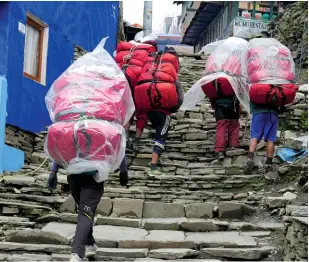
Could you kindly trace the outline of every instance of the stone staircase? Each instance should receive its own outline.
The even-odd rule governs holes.
[[[120,187],[117,173],[111,175],[105,186],[104,196],[99,204],[95,221],[94,233],[99,249],[95,261],[188,261],[261,260],[266,261],[277,260],[300,260],[306,258],[308,232],[304,229],[308,219],[307,200],[307,189],[303,188],[308,180],[308,166],[306,160],[295,165],[281,164],[277,159],[277,170],[269,176],[259,173],[257,167],[251,176],[243,174],[248,144],[248,134],[245,134],[245,115],[242,116],[240,137],[242,144],[240,149],[227,151],[223,163],[217,163],[214,158],[215,124],[211,107],[206,99],[191,112],[179,112],[174,115],[165,153],[161,159],[161,167],[166,176],[149,178],[144,171],[151,159],[153,129],[149,127],[144,131],[139,154],[127,154],[130,180],[128,187]],[[74,201],[69,195],[65,169],[59,171],[57,189],[51,193],[45,186],[49,172],[48,165],[36,170],[45,157],[43,150],[44,132],[35,138],[35,148],[33,153],[28,155],[28,163],[21,172],[0,177],[0,261],[68,261],[77,218]],[[189,88],[200,76],[205,63],[202,57],[191,56],[182,58],[180,77],[184,87]],[[261,144],[255,160],[258,167],[264,160],[265,145]],[[277,132],[282,144],[291,136],[291,132]],[[131,135],[136,130],[132,126]],[[300,100],[301,104],[308,100]]]

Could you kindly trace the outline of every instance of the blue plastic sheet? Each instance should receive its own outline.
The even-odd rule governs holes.
[[[293,162],[299,159],[306,157],[308,154],[308,150],[306,149],[296,150],[289,148],[283,148],[279,150],[278,151],[276,154],[283,162]]]

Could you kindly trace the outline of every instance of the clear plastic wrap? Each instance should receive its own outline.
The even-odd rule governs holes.
[[[104,48],[106,39],[105,37],[93,51],[81,57],[68,68],[53,84],[46,95],[45,100],[52,122],[59,121],[77,120],[87,118],[91,118],[112,121],[124,125],[128,122],[135,110],[132,96],[129,85],[125,76],[113,59]]]
[[[147,36],[144,37],[144,31],[141,31],[137,33],[134,38],[134,41],[143,43],[157,41],[155,40],[159,37],[154,33],[152,33]]]
[[[205,69],[205,74],[211,74],[215,73],[222,72],[226,73],[232,76],[240,76],[247,77],[247,65],[246,61],[247,57],[248,43],[246,40],[240,38],[234,37],[230,37],[218,45],[211,54],[207,61]]]
[[[246,61],[247,57],[248,43],[246,40],[234,37],[231,37],[218,44],[217,42],[212,45],[216,46],[207,61],[205,71],[205,76],[196,82],[185,95],[183,104],[180,110],[192,110],[198,102],[200,102],[205,96],[205,95],[202,89],[205,85],[219,78],[224,78],[228,80],[241,104],[242,104],[246,111],[249,112],[249,86],[247,80],[247,65]]]
[[[129,121],[135,110],[134,104],[130,88],[126,78],[114,60],[103,47],[107,38],[104,38],[94,50],[81,57],[68,68],[53,84],[49,90],[45,98],[47,108],[49,112],[51,119],[55,123],[49,127],[47,138],[45,142],[45,151],[51,159],[66,169],[69,173],[74,174],[92,171],[97,171],[95,178],[97,182],[107,180],[109,173],[118,168],[125,155],[126,140],[125,133],[123,126]]]
[[[48,134],[45,143],[45,151],[49,156],[52,159],[67,170],[70,174],[77,174],[92,171],[98,171],[95,177],[96,181],[100,182],[108,179],[109,173],[115,171],[119,166],[125,155],[126,142],[125,131],[121,125],[111,122],[99,120],[80,120],[82,121],[59,122],[54,124],[49,127]]]
[[[213,42],[204,46],[199,52],[199,54],[205,53],[203,54],[208,55],[209,55],[221,44],[226,40],[218,40],[220,41]]]
[[[227,79],[230,83],[238,99],[243,106],[247,112],[250,112],[249,101],[250,103],[249,94],[249,86],[245,77],[233,77],[224,73],[213,73],[215,74],[210,74],[203,77],[195,83],[185,95],[184,97],[184,101],[180,109],[184,111],[187,110],[192,110],[196,105],[199,102],[205,97],[205,95],[201,87],[214,80],[222,77]]]
[[[262,82],[268,84],[284,84],[289,83],[295,80],[295,66],[290,50],[275,39],[273,38],[258,38],[250,40],[248,49],[247,60],[247,66],[249,81],[252,83]]]

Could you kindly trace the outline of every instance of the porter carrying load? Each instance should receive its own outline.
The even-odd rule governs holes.
[[[109,174],[118,168],[125,155],[126,140],[123,125],[128,122],[135,110],[134,104],[129,85],[126,78],[113,59],[104,48],[105,38],[101,42],[92,52],[88,53],[80,58],[75,62],[54,82],[47,94],[45,100],[51,119],[54,123],[49,128],[47,138],[45,142],[45,151],[53,161],[67,169],[70,174],[78,174],[94,170],[98,171],[94,178],[99,182],[106,180]]]

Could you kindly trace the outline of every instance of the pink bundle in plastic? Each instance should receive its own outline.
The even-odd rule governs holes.
[[[101,42],[92,52],[88,53],[80,58],[69,67],[52,85],[45,98],[46,104],[52,121],[56,123],[49,127],[47,138],[45,142],[45,151],[50,157],[54,161],[66,169],[69,173],[74,174],[82,173],[90,171],[96,171],[95,180],[100,182],[108,179],[109,173],[115,171],[119,166],[125,155],[126,140],[125,133],[123,126],[128,122],[135,110],[133,99],[129,85],[125,76],[113,59],[104,48],[105,38]]]
[[[256,83],[261,81],[274,80],[278,80],[295,81],[295,67],[294,62],[292,58],[290,50],[275,39],[271,38],[259,38],[251,40],[249,44],[248,57],[248,73],[249,79],[251,83]]]
[[[106,121],[90,120],[83,120],[85,121],[71,122],[59,122],[54,124],[49,127],[46,143],[46,153],[55,161],[62,166],[68,167],[68,172],[75,173],[97,170],[105,173],[110,171],[113,166],[119,166],[124,156],[125,138],[124,129],[120,126]]]
[[[222,72],[232,76],[242,76],[246,77],[246,73],[245,62],[248,43],[247,41],[239,38],[234,37],[230,37],[219,45],[217,46],[208,59],[206,64],[205,71],[206,75],[215,73]]]

